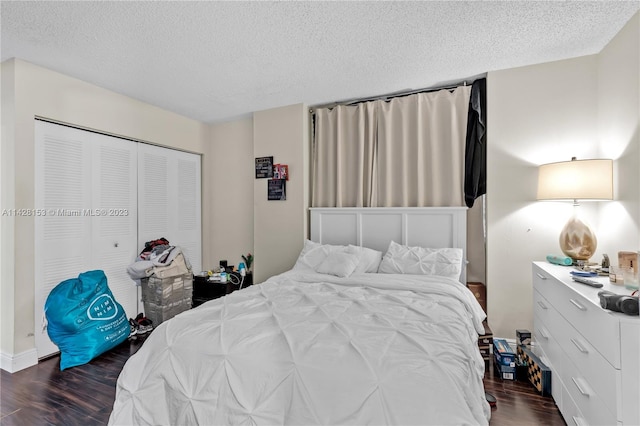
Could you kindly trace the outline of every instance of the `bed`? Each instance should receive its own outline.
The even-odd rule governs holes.
[[[311,209],[311,234],[292,269],[255,286],[203,304],[160,325],[124,367],[118,379],[115,404],[108,424],[280,424],[303,425],[328,424],[488,424],[490,413],[483,387],[484,362],[478,351],[477,338],[483,331],[484,313],[470,291],[463,284],[465,257],[464,209]]]

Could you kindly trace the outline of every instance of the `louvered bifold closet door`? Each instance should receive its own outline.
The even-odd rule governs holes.
[[[126,271],[127,266],[134,262],[138,254],[137,241],[137,147],[138,143],[100,134],[92,134],[93,157],[92,166],[92,203],[94,216],[92,220],[92,269],[101,269],[105,271],[109,286],[117,301],[123,306],[128,318],[133,318],[141,311],[138,306],[136,284],[129,276]]]
[[[35,238],[34,266],[35,278],[35,344],[39,359],[59,350],[50,340],[43,324],[45,301],[52,289],[63,280],[77,277],[82,272],[97,269],[104,270],[115,297],[129,316],[135,315],[137,292],[134,283],[126,274],[126,268],[136,257],[136,187],[136,143],[69,127],[35,120],[35,220],[34,224]]]
[[[199,155],[145,144],[139,144],[138,159],[138,178],[139,182],[138,205],[138,230],[139,246],[143,247],[145,242],[165,237],[172,245],[179,246],[192,266],[194,272],[198,272],[202,269],[201,246],[201,160]]]

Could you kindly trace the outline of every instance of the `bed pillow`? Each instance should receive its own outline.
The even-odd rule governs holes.
[[[404,246],[391,241],[387,250],[380,264],[378,272],[383,273],[409,274],[424,275],[434,275],[447,277],[459,280],[462,269],[463,251],[459,248],[441,248],[437,249],[429,248]]]
[[[353,273],[375,273],[378,271],[380,263],[382,259],[383,253],[380,251],[364,247],[349,245],[349,248],[358,254],[360,259],[358,265]]]
[[[304,246],[297,260],[292,269],[295,270],[316,270],[319,264],[323,262],[330,253],[337,252],[344,253],[349,248],[346,246],[322,244],[309,240],[305,240]]]
[[[319,273],[328,274],[340,277],[347,277],[353,273],[359,263],[360,257],[354,253],[350,253],[345,251],[333,251],[321,262],[315,270]]]

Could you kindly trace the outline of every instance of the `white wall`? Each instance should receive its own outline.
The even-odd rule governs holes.
[[[602,51],[598,56],[598,122],[599,152],[602,158],[611,158],[615,160],[614,203],[601,203],[598,224],[601,251],[610,255],[612,261],[617,262],[616,252],[621,251],[640,251],[640,173],[640,136],[639,132],[640,102],[640,13],[637,13],[631,20]]]
[[[583,204],[581,209],[585,217],[593,226],[600,243],[592,260],[599,262],[605,252],[610,254],[627,249],[638,249],[640,192],[637,188],[639,183],[638,102],[638,14],[629,22],[602,54],[488,73],[488,147],[487,218],[488,228],[487,279],[488,318],[496,336],[514,338],[517,328],[532,329],[532,304],[531,261],[544,259],[550,253],[560,254],[558,234],[571,213],[570,203],[552,202],[536,202],[537,166],[549,162],[569,160],[573,156],[581,158],[617,157],[617,195],[623,202]],[[609,144],[624,146],[617,156]]]
[[[15,77],[14,66],[0,66],[0,92],[1,102],[0,119],[1,127],[0,160],[0,212],[15,205],[15,165],[14,144],[7,142],[15,139]],[[4,354],[13,355],[14,326],[13,308],[12,304],[15,299],[15,285],[4,285],[4,283],[14,283],[14,263],[15,259],[13,243],[15,239],[14,224],[14,219],[4,216],[0,217],[0,325],[0,358]]]
[[[307,108],[300,104],[253,113],[254,129],[254,157],[274,156],[274,163],[288,164],[290,177],[286,185],[287,201],[267,201],[267,179],[254,179],[254,245],[255,257],[254,282],[261,282],[273,275],[286,271],[293,266],[302,248],[307,232],[309,197],[309,148],[308,115]]]
[[[207,143],[209,139],[209,127],[201,123],[20,60],[2,62],[2,195],[3,209],[17,208],[34,209],[34,117],[39,116],[165,146],[203,154],[203,193],[210,192],[210,178],[207,165]],[[1,310],[2,334],[0,342],[3,369],[21,368],[12,364],[26,356],[35,356],[34,332],[41,332],[34,322],[34,218],[2,216],[2,255]],[[204,212],[211,208],[209,200],[205,198],[202,203]],[[209,222],[203,219],[204,232],[208,232]],[[202,255],[207,258],[208,249],[205,244]]]

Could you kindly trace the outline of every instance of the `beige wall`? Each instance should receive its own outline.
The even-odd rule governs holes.
[[[306,236],[309,199],[308,183],[309,175],[309,140],[307,108],[301,104],[257,112],[253,115],[254,131],[254,157],[274,156],[274,163],[288,164],[290,177],[286,187],[287,201],[267,201],[267,179],[254,179],[254,238],[255,264],[254,281],[260,282],[276,274],[282,273],[293,266],[301,250]]]
[[[209,127],[201,123],[58,73],[18,60],[2,62],[3,87],[11,87],[14,92],[2,90],[2,208],[34,208],[34,117],[39,116],[165,146],[203,154],[203,193],[211,192],[207,150]],[[0,346],[1,354],[19,356],[22,352],[34,350],[34,222],[32,218],[2,216],[2,291],[1,310],[2,333]],[[203,212],[212,209],[206,196],[203,200]],[[204,232],[209,233],[210,222],[203,219]],[[203,247],[203,258],[207,259],[210,249]]]
[[[254,171],[253,120],[250,118],[211,126],[212,161],[210,165],[212,183],[209,187],[209,193],[203,194],[203,198],[211,199],[211,209],[203,211],[203,221],[210,223],[209,233],[203,235],[211,249],[210,255],[203,259],[203,268],[210,269],[217,267],[223,259],[236,266],[242,261],[241,256],[253,251]]]
[[[550,202],[536,202],[537,166],[544,163],[569,160],[573,156],[580,158],[591,158],[604,156],[616,158],[617,182],[617,197],[622,197],[622,202],[582,204],[581,210],[584,216],[593,226],[599,240],[598,250],[592,259],[600,262],[603,253],[611,254],[623,249],[639,250],[638,205],[640,194],[638,190],[638,98],[638,13],[601,54],[488,73],[488,194],[487,201],[488,245],[487,264],[488,318],[496,336],[514,338],[517,328],[532,329],[532,304],[531,261],[544,259],[548,253],[560,254],[558,234],[571,213],[570,203]],[[612,143],[625,148],[616,150],[608,144]]]

